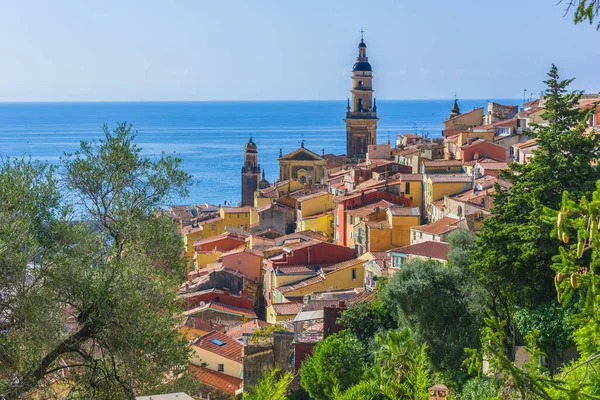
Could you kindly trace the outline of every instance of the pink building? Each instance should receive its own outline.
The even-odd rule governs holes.
[[[239,249],[230,251],[221,255],[220,259],[223,267],[240,272],[250,279],[256,282],[260,282],[262,274],[261,271],[263,257],[263,253],[259,251],[247,248]]]

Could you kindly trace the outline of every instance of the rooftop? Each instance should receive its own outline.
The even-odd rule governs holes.
[[[393,207],[398,207],[398,205],[390,202],[386,200],[380,200],[373,203],[352,209],[346,211],[347,214],[361,217],[365,217],[369,215],[379,211],[382,209],[387,209]]]
[[[184,311],[184,316],[191,316],[198,313],[209,310],[220,312],[227,314],[246,317],[251,318],[257,318],[256,314],[251,310],[246,309],[232,306],[220,303],[212,302],[208,302],[202,306],[196,307],[190,310]]]
[[[263,257],[264,256],[262,252],[257,250],[251,249],[247,247],[244,247],[239,249],[235,249],[223,254],[220,256],[221,258],[234,255],[236,254],[245,253],[255,256],[259,257]]]
[[[227,375],[226,374],[211,370],[207,368],[190,364],[190,370],[197,378],[201,382],[209,386],[213,387],[230,394],[235,395],[242,385],[242,379]]]
[[[275,312],[278,316],[287,315],[296,315],[302,311],[303,304],[295,302],[288,302],[284,303],[273,303],[272,305]]]
[[[258,320],[251,320],[251,321],[237,325],[227,330],[226,335],[231,338],[238,341],[242,339],[244,333],[251,333],[257,330],[270,326],[271,324],[267,322]]]
[[[423,225],[414,227],[411,227],[411,230],[427,233],[435,235],[439,235],[444,234],[458,228],[456,225],[461,221],[455,218],[449,217],[444,217],[430,224]]]
[[[426,167],[451,167],[462,166],[462,161],[458,160],[443,160],[439,159],[441,160],[423,160],[423,165]]]
[[[199,337],[194,343],[194,346],[204,350],[224,357],[236,362],[241,363],[243,360],[243,345],[226,335],[216,331],[212,331],[203,336]]]
[[[405,254],[409,255],[413,255],[432,258],[432,259],[447,260],[448,247],[448,243],[435,241],[428,241],[410,245],[401,247],[393,249],[388,252],[392,253]]]
[[[464,174],[431,174],[433,175],[428,175],[428,179],[433,183],[468,183],[472,181],[472,177],[468,175]]]

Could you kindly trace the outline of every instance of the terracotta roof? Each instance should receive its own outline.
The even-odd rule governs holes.
[[[423,174],[398,174],[400,180],[403,181],[422,181],[423,176],[421,175]]]
[[[251,333],[259,329],[270,326],[271,324],[267,322],[263,321],[256,319],[258,320],[252,320],[248,322],[241,324],[235,326],[227,330],[226,335],[231,338],[238,341],[242,339],[244,333]]]
[[[207,368],[190,364],[189,370],[197,377],[197,379],[201,382],[207,385],[218,389],[231,395],[235,395],[242,385],[242,379],[227,375],[226,374],[211,370]]]
[[[391,214],[395,216],[420,216],[420,211],[418,207],[390,207],[389,209]]]
[[[240,233],[229,232],[225,232],[225,233],[207,238],[195,241],[193,245],[195,247],[221,241],[227,239],[231,239],[238,240],[243,243],[248,236]]]
[[[363,290],[358,292],[358,293],[348,299],[347,302],[350,306],[357,303],[364,302],[372,303],[376,300],[376,296],[375,292],[368,291],[363,289]]]
[[[486,162],[484,163],[480,163],[481,167],[485,169],[494,170],[504,170],[509,168],[507,163],[505,162]]]
[[[517,119],[515,116],[514,118],[506,120],[498,121],[494,123],[483,125],[478,126],[472,129],[490,129],[498,127],[516,127],[517,123]]]
[[[279,196],[279,192],[277,188],[278,187],[267,187],[269,188],[262,189],[261,192],[264,197],[271,198],[278,198]]]
[[[396,151],[394,155],[399,156],[405,156],[413,154],[419,152],[419,149],[417,148],[408,148],[398,151]]]
[[[202,349],[229,359],[239,363],[241,363],[243,359],[243,345],[222,333],[216,331],[212,331],[196,339],[193,345]],[[218,343],[223,343],[222,345]]]
[[[319,241],[327,241],[327,237],[314,231],[310,230],[303,230],[305,231],[301,231],[287,235],[286,236],[294,235],[298,234],[306,236]]]
[[[460,135],[461,134],[456,134],[448,136],[445,139],[446,142],[456,142],[458,139]]]
[[[192,316],[187,318],[186,321],[187,324],[191,325],[192,328],[198,330],[203,331],[207,333],[214,330],[220,330],[224,328],[224,326],[215,322],[211,320],[207,320]]]
[[[187,341],[195,340],[197,338],[207,334],[208,332],[204,330],[194,328],[185,326],[181,326],[183,327],[178,328],[178,331],[183,338],[184,336]]]
[[[545,109],[542,107],[534,107],[528,110],[522,111],[518,113],[518,116],[528,116],[535,113],[542,111]]]
[[[390,253],[399,253],[419,256],[432,258],[436,259],[447,260],[448,244],[444,242],[431,241],[423,242],[411,245],[401,247],[390,250]]]
[[[455,218],[449,217],[444,217],[430,224],[413,227],[410,229],[416,231],[423,232],[435,235],[440,235],[446,233],[455,229],[457,229],[457,225],[461,220]]]
[[[439,199],[441,200],[434,201],[433,200],[432,205],[438,209],[439,210],[443,210],[445,206],[445,202],[444,199]]]
[[[406,133],[404,134],[400,134],[396,135],[398,136],[410,139],[419,139],[422,137],[419,135],[410,133]]]
[[[386,220],[382,220],[384,221],[364,221],[365,226],[366,226],[371,229],[378,229],[382,230],[387,229],[392,229],[391,224]]]
[[[285,315],[295,315],[302,311],[303,304],[295,302],[288,302],[284,303],[273,303],[272,305],[275,312],[278,316]]]
[[[204,305],[183,312],[185,316],[190,316],[207,310],[211,310],[219,312],[252,318],[257,318],[256,314],[251,310],[246,309],[232,306],[220,303],[213,302],[209,302]]]
[[[524,148],[528,147],[533,146],[537,143],[537,140],[535,138],[523,142],[517,143],[511,146],[518,148]]]
[[[225,213],[247,213],[251,211],[252,207],[250,206],[245,206],[243,207],[222,207]]]
[[[439,167],[447,167],[458,166],[462,166],[462,161],[458,160],[423,160],[423,165],[427,167],[429,166],[434,167],[438,166]]]
[[[293,212],[293,208],[276,202],[271,202],[257,209],[257,212],[263,212],[269,209],[274,208],[279,211],[282,212]]]
[[[294,275],[301,274],[299,275],[315,274],[317,266],[311,265],[296,265],[288,266],[285,265],[281,266],[276,266],[276,274],[290,275]]]
[[[382,209],[387,209],[393,207],[398,207],[398,205],[382,199],[370,204],[359,207],[352,209],[346,211],[347,214],[356,216],[365,217],[369,215],[379,211]]]
[[[347,157],[345,155],[341,155],[327,154],[323,156],[327,161],[326,162],[326,169],[331,169],[341,167],[345,165],[347,161]]]
[[[303,196],[297,198],[297,201],[303,201],[328,195],[329,193],[325,191],[322,191],[318,192],[310,194]]]
[[[220,256],[221,258],[241,253],[246,253],[255,256],[259,257],[263,257],[264,256],[262,252],[257,250],[248,248],[249,247],[245,247],[240,249],[235,249],[223,254]]]
[[[540,100],[541,99],[537,99],[524,103],[524,107],[535,107],[539,106]]]
[[[472,181],[472,177],[468,175],[464,174],[437,174],[433,175],[428,175],[428,179],[430,179],[432,183],[467,183]]]

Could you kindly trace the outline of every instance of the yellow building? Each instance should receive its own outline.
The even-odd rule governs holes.
[[[329,242],[332,242],[334,238],[334,218],[333,209],[323,213],[300,218],[297,221],[297,231],[305,231],[310,230],[327,236]]]
[[[254,208],[258,210],[264,206],[272,202],[273,200],[295,191],[301,189],[304,185],[299,182],[295,180],[288,180],[275,183],[269,187],[255,192],[254,201]]]
[[[312,277],[304,280],[287,285],[280,286],[273,291],[276,292],[276,300],[282,300],[278,302],[292,301],[294,299],[298,299],[308,294],[332,290],[338,290],[358,288],[363,286],[364,280],[364,265],[365,260],[361,258],[357,258],[339,263],[327,268],[327,272]]]
[[[459,130],[467,130],[483,124],[484,107],[480,107],[461,115],[456,99],[454,105],[448,119],[444,120],[443,133],[444,137],[454,133]]]
[[[192,346],[192,352],[190,356],[190,363],[231,376],[242,379],[243,348],[242,344],[217,331],[212,331],[196,339]]]
[[[298,302],[288,302],[284,303],[274,303],[268,306],[266,310],[266,321],[273,324],[291,319],[293,319],[298,313],[302,311],[303,304]]]
[[[320,233],[328,237],[330,242],[333,240],[334,232],[333,220],[334,222],[333,209],[334,206],[333,201],[334,195],[327,192],[318,192],[297,198],[297,231],[304,231],[309,230]]]
[[[420,212],[423,205],[423,174],[399,174],[400,188],[400,192],[404,194],[406,198],[410,199],[411,203],[411,207],[418,207]]]
[[[286,155],[280,155],[278,160],[280,168],[280,181],[295,180],[303,185],[310,184],[324,184],[326,177],[326,159],[309,150],[304,147],[304,141],[300,148]]]
[[[427,175],[425,180],[426,184],[425,191],[425,206],[429,218],[431,215],[432,202],[438,200],[442,199],[446,196],[450,196],[464,192],[472,188],[472,177],[465,174],[440,174],[436,175]]]
[[[405,245],[410,244],[410,231],[411,227],[420,225],[421,219],[419,207],[406,207],[394,206],[384,210],[384,219],[375,220],[369,217],[365,220],[357,224],[354,228],[355,246],[359,254],[363,254],[374,251],[377,252],[386,251],[392,248]]]

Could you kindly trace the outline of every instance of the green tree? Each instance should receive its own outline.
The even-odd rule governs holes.
[[[136,135],[129,125],[120,124],[112,133],[104,126],[105,138],[97,142],[82,142],[80,150],[62,159],[66,197],[59,189],[55,170],[47,165],[27,160],[6,160],[0,168],[0,291],[1,310],[0,321],[4,330],[0,340],[0,397],[19,398],[33,391],[47,388],[47,379],[56,377],[57,372],[68,372],[62,382],[68,386],[71,397],[107,399],[134,398],[136,394],[159,390],[175,367],[187,365],[188,345],[177,333],[175,317],[181,310],[173,300],[184,268],[181,258],[182,246],[171,221],[157,211],[175,194],[185,195],[190,178],[180,167],[180,159],[165,154],[154,159],[142,156],[133,141]],[[74,199],[72,208],[66,199]],[[65,316],[70,324],[65,326]]]
[[[251,387],[249,393],[247,390],[243,396],[243,400],[287,400],[287,389],[289,384],[293,378],[293,374],[289,371],[282,375],[280,374],[278,369],[274,369],[264,372],[262,377],[255,386]]]
[[[544,112],[541,117],[548,123],[533,126],[530,133],[536,139],[538,148],[533,158],[526,164],[511,164],[511,170],[501,174],[503,178],[511,180],[512,186],[507,190],[501,190],[497,184],[493,197],[493,216],[485,220],[474,253],[473,269],[477,272],[479,279],[491,294],[490,308],[495,316],[506,321],[505,345],[507,354],[511,354],[516,338],[512,313],[519,308],[534,308],[538,305],[550,301],[554,296],[552,273],[548,267],[557,253],[557,239],[551,236],[552,225],[541,220],[543,206],[555,209],[559,206],[563,191],[569,191],[575,198],[592,191],[596,180],[600,178],[600,171],[591,163],[599,158],[600,136],[585,134],[589,113],[581,111],[577,106],[582,92],[569,92],[568,87],[572,79],[560,80],[556,66],[553,65],[545,82],[548,88],[544,97]]]
[[[480,338],[479,331],[487,302],[486,292],[477,282],[476,278],[469,268],[470,259],[469,252],[473,245],[474,236],[470,233],[462,230],[452,234],[449,239],[449,266],[435,261],[414,260],[404,265],[393,275],[382,294],[382,300],[389,309],[394,310],[398,318],[398,327],[411,327],[418,339],[427,344],[432,364],[438,370],[459,370],[466,355],[464,351],[464,347],[477,347]]]
[[[565,0],[566,6],[565,15],[569,13],[572,10],[574,10],[573,14],[575,24],[587,21],[591,24],[599,17],[600,13],[600,1],[596,0]],[[598,22],[596,29],[600,31],[600,22]],[[563,3],[563,0],[558,3]]]
[[[316,345],[311,356],[303,363],[300,372],[301,384],[311,397],[318,400],[333,398],[333,389],[337,387],[341,392],[359,382],[365,368],[365,350],[360,341],[347,330],[344,330],[327,338],[322,342]]]
[[[362,399],[398,399],[415,400],[428,398],[427,389],[431,382],[429,367],[429,362],[426,352],[426,345],[416,343],[412,331],[407,328],[400,330],[390,330],[386,332],[379,333],[376,338],[377,349],[375,355],[375,362],[373,366],[367,369],[363,378],[360,382],[342,393],[337,387],[332,398],[339,400]]]
[[[496,385],[490,378],[476,377],[466,382],[463,387],[461,393],[460,400],[494,400],[498,399],[499,393],[498,387]]]

